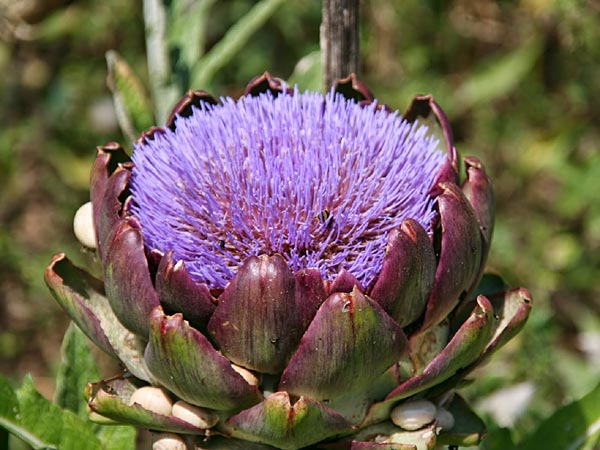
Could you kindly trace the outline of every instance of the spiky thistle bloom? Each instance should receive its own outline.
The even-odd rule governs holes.
[[[376,102],[366,87],[353,77],[340,81],[328,95],[288,89],[281,81],[266,74],[253,80],[242,98],[217,101],[202,91],[192,91],[178,103],[166,126],[145,132],[136,144],[131,162],[117,143],[100,148],[92,175],[93,222],[105,281],[95,280],[58,253],[46,271],[46,280],[58,301],[94,342],[123,363],[130,375],[89,386],[90,410],[110,419],[189,436],[202,435],[194,444],[198,448],[298,449],[307,448],[395,449],[411,443],[421,445],[470,443],[482,435],[482,426],[451,389],[481,361],[521,329],[530,308],[529,294],[523,289],[506,290],[499,278],[488,278],[478,290],[493,228],[493,196],[484,168],[476,158],[466,158],[467,178],[459,184],[458,159],[446,118],[430,96],[417,97],[403,116]]]
[[[361,106],[339,94],[285,92],[276,97],[268,91],[257,96],[242,97],[239,101],[224,98],[219,106],[206,105],[201,109],[194,108],[192,116],[175,121],[176,128],[137,145],[133,157],[134,166],[131,187],[134,202],[131,212],[140,219],[146,246],[166,252],[173,249],[175,261],[183,260],[194,280],[217,289],[224,288],[248,256],[281,254],[293,271],[317,267],[325,280],[332,281],[342,269],[351,272],[363,286],[370,286],[381,268],[389,233],[400,226],[405,218],[413,218],[430,233],[436,213],[429,189],[446,158],[428,129],[380,108],[375,104]]]

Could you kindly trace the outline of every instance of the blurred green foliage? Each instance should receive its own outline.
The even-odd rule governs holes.
[[[479,382],[465,389],[467,396],[479,399],[507,386],[525,382],[534,388],[532,398],[510,432],[517,441],[560,406],[591,391],[600,377],[600,112],[600,3],[596,0],[453,0],[374,0],[362,3],[362,77],[378,97],[395,108],[404,109],[416,93],[432,93],[450,117],[459,151],[482,158],[494,182],[497,199],[497,221],[489,268],[503,274],[511,284],[529,287],[535,299],[534,312],[524,332],[477,375]],[[115,50],[139,80],[145,102],[151,102],[151,84],[146,63],[143,14],[141,0],[67,0],[20,2],[0,1],[0,225],[0,372],[18,380],[31,371],[41,392],[50,393],[53,388],[50,375],[56,371],[61,338],[68,322],[47,293],[41,276],[52,252],[64,250],[80,263],[93,267],[93,257],[79,249],[70,229],[73,213],[88,198],[88,177],[96,146],[111,140],[128,141],[120,132],[107,83],[106,51]],[[285,79],[291,77],[303,88],[318,86],[320,1],[284,2],[258,32],[252,35],[224,66],[202,78],[206,85],[186,86],[194,78],[177,64],[205,55],[256,2],[248,0],[204,1],[195,12],[210,11],[201,21],[179,16],[179,28],[171,31],[169,40],[178,89],[203,89],[218,95],[239,95],[250,78],[267,70]],[[191,35],[196,36],[198,47],[177,54],[177,43]],[[144,118],[134,129],[145,126],[151,118]]]

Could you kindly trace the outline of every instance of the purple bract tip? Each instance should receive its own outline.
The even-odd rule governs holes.
[[[424,127],[406,122],[398,114],[376,109],[376,104],[363,106],[334,94],[296,93],[292,95],[283,93],[276,97],[268,93],[255,97],[246,96],[237,101],[229,98],[222,99],[222,105],[201,107],[188,118],[178,118],[175,131],[168,130],[135,147],[132,186],[134,201],[133,212],[141,221],[146,246],[164,251],[173,250],[175,260],[183,260],[194,279],[215,288],[223,288],[247,256],[280,253],[294,271],[303,268],[318,268],[325,279],[332,280],[341,269],[347,270],[367,287],[381,270],[388,233],[409,216],[428,229],[436,213],[428,191],[446,156],[438,148],[438,143]]]

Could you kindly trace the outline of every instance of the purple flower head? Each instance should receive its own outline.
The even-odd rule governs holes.
[[[204,104],[189,117],[178,117],[175,132],[169,129],[137,145],[133,157],[134,165],[131,189],[134,197],[133,212],[140,220],[146,246],[165,252],[173,249],[175,260],[183,260],[191,276],[213,288],[223,288],[248,256],[266,254],[281,254],[292,269],[318,268],[325,280],[333,280],[342,268],[348,271],[364,286],[369,286],[381,269],[389,233],[409,217],[415,219],[429,232],[436,213],[429,190],[446,157],[426,127],[405,121],[398,115],[377,107],[376,103],[361,105],[338,94],[300,93],[296,90],[293,94],[246,96],[238,100],[223,98],[221,106]]]

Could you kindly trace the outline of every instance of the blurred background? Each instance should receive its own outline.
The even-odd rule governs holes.
[[[497,194],[496,228],[488,269],[503,274],[511,285],[528,287],[536,305],[523,333],[497,354],[489,365],[475,374],[479,383],[464,389],[465,396],[475,400],[476,409],[501,426],[512,426],[517,438],[550,415],[556,408],[589,392],[600,380],[600,26],[600,0],[374,0],[362,2],[362,78],[380,100],[403,111],[416,93],[432,93],[450,118],[460,154],[479,156],[486,164]],[[88,199],[88,178],[96,147],[111,140],[127,141],[120,131],[107,84],[106,51],[116,49],[148,87],[142,0],[0,0],[0,307],[0,372],[18,384],[26,373],[33,374],[36,385],[46,396],[52,396],[54,375],[60,359],[60,343],[68,321],[43,284],[43,271],[52,253],[65,250],[73,261],[96,270],[93,256],[80,248],[72,233],[72,218],[77,208]],[[188,86],[222,95],[239,95],[248,80],[266,70],[284,79],[308,80],[319,42],[320,1],[309,0],[300,2],[287,1],[222,69],[202,86]],[[255,2],[243,0],[213,2],[206,25],[205,46],[209,49]],[[106,363],[103,376],[117,369]]]

